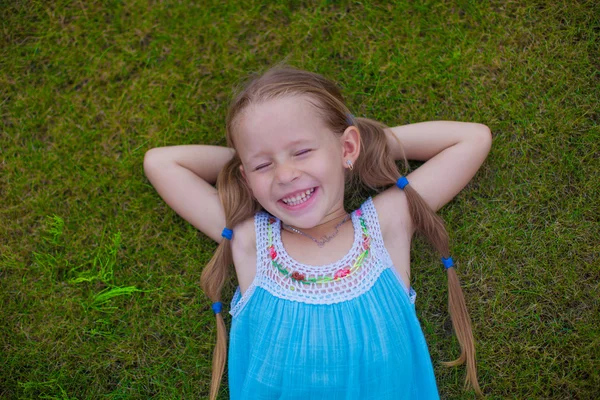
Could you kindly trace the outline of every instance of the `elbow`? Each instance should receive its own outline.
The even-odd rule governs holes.
[[[148,169],[150,168],[153,161],[153,150],[155,149],[150,149],[145,153],[143,161],[143,169],[147,176],[147,173]]]
[[[148,177],[152,170],[155,169],[159,161],[159,148],[154,148],[147,151],[144,156],[143,165],[144,172],[147,177]]]
[[[477,141],[481,146],[485,150],[486,154],[490,151],[492,144],[492,135],[491,131],[489,127],[483,124],[476,123],[474,127],[475,134]]]

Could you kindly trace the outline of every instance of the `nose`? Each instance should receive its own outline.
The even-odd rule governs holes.
[[[293,162],[286,162],[279,164],[276,168],[276,177],[277,181],[281,184],[286,184],[292,182],[300,176],[300,172],[295,166]]]

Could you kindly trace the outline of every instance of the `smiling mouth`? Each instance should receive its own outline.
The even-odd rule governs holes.
[[[301,204],[307,201],[313,194],[315,190],[315,188],[311,188],[294,196],[281,199],[281,201],[288,205],[293,206]]]

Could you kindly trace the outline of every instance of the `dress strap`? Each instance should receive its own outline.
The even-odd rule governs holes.
[[[361,206],[365,221],[371,234],[371,242],[372,250],[376,253],[376,257],[382,260],[385,264],[391,264],[391,259],[388,253],[385,249],[377,212],[375,208],[371,197],[369,197]]]
[[[276,219],[265,211],[261,211],[255,214],[256,249],[257,259],[257,274],[264,274],[265,265],[268,260],[268,244],[270,240],[270,225]]]

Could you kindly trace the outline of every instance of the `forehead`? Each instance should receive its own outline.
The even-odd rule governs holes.
[[[243,159],[248,159],[301,142],[320,141],[327,140],[334,137],[328,130],[322,117],[315,106],[307,96],[288,96],[250,105],[240,116],[235,131],[236,149]]]

